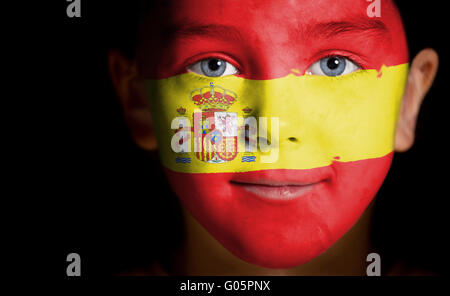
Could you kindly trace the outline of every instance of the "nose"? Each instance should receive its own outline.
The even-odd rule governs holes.
[[[292,148],[296,147],[304,141],[302,134],[304,134],[304,117],[300,111],[305,109],[302,105],[302,99],[299,95],[299,90],[294,76],[290,77],[289,76],[282,79],[265,80],[258,82],[258,117],[266,117],[268,125],[266,137],[272,139],[271,133],[272,129],[271,127],[274,122],[273,117],[278,118],[277,122],[279,127],[278,139],[274,139],[281,146],[287,146]]]

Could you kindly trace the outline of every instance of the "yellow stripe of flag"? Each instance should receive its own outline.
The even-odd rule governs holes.
[[[164,165],[174,171],[195,173],[238,172],[268,169],[309,169],[329,165],[337,155],[340,161],[347,162],[384,156],[393,151],[395,127],[408,70],[408,63],[395,66],[383,67],[380,72],[376,70],[362,70],[339,77],[315,76],[296,76],[292,74],[285,77],[271,80],[252,80],[234,76],[212,78],[191,73],[187,73],[164,79],[147,81],[147,88],[161,157]],[[192,150],[190,164],[177,164],[174,159],[178,156],[171,148],[171,140],[174,133],[170,128],[172,120],[180,115],[175,110],[181,106],[186,109],[186,115],[193,125],[193,109],[198,109],[189,96],[192,90],[210,85],[211,81],[215,85],[233,91],[238,95],[237,100],[226,112],[235,112],[241,117],[249,116],[242,111],[248,106],[254,111],[250,114],[256,118],[267,117],[269,122],[271,117],[279,117],[279,141],[278,160],[273,163],[261,163],[259,159],[264,154],[259,151],[255,153],[256,163],[240,162],[244,152],[240,152],[234,160],[219,164],[206,163],[196,158],[194,154],[194,138],[191,139]],[[298,142],[289,141],[293,136]]]

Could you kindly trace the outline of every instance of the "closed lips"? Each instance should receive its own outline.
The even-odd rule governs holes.
[[[306,183],[294,183],[266,180],[261,180],[257,182],[240,181],[232,180],[231,183],[232,184],[239,186],[243,188],[247,191],[256,195],[259,197],[275,200],[291,200],[302,196],[313,189],[316,185],[324,181],[324,180],[318,182]]]

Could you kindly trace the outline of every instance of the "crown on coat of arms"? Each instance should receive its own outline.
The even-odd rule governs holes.
[[[194,90],[190,93],[190,97],[196,106],[197,106],[204,111],[209,110],[221,110],[226,111],[237,99],[237,94],[220,86],[215,86],[211,81],[210,86],[205,86]]]
[[[186,111],[186,109],[182,107],[180,107],[175,110],[181,115],[185,115]]]
[[[242,111],[247,114],[248,114],[252,112],[252,109],[251,108],[247,106],[246,108],[242,109]]]

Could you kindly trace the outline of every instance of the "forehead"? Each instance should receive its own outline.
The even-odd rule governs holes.
[[[368,18],[367,13],[368,6],[372,3],[365,0],[271,0],[159,0],[155,8],[157,22],[160,26],[177,24],[196,23],[210,24],[217,23],[243,28],[256,28],[271,31],[276,28],[278,32],[284,28],[300,27],[308,24],[332,21],[350,21],[360,18]],[[381,16],[380,20],[385,21],[389,25],[395,25],[399,20],[399,16],[391,0],[381,0]]]
[[[270,72],[270,77],[284,76],[288,68],[295,68],[301,71],[316,58],[316,54],[332,49],[338,49],[360,54],[369,68],[380,68],[382,64],[397,64],[407,60],[407,50],[401,18],[391,0],[381,0],[381,17],[370,18],[367,13],[369,7],[372,3],[364,0],[190,0],[160,0],[155,2],[143,27],[143,38],[141,38],[142,64],[148,63],[148,70],[156,65],[161,69],[171,67],[172,74],[176,73],[175,66],[181,67],[181,60],[206,51],[225,52],[242,61],[246,69],[255,69],[259,71]]]

